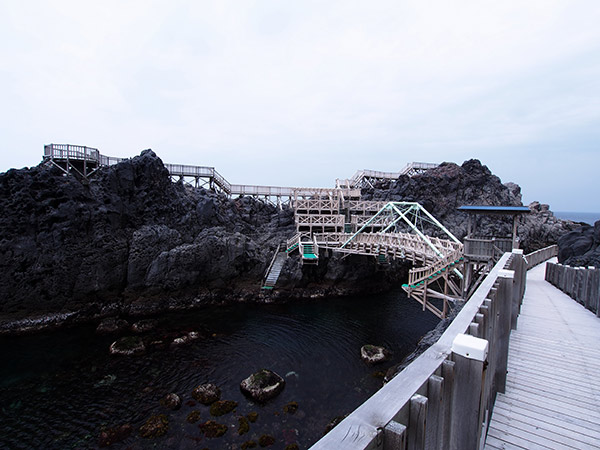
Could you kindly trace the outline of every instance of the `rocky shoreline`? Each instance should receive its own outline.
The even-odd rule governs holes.
[[[564,235],[558,240],[559,250],[558,259],[561,264],[573,266],[586,267],[591,266],[600,267],[600,221],[596,221],[594,225],[583,224],[574,230]]]
[[[301,266],[297,257],[288,259],[274,292],[266,293],[260,289],[262,278],[277,245],[294,234],[293,211],[286,207],[281,209],[249,197],[232,199],[220,194],[172,181],[160,158],[149,149],[139,156],[101,170],[86,184],[56,169],[42,166],[0,173],[0,283],[0,334],[17,334],[121,316],[138,317],[211,305],[238,302],[280,302],[298,299],[314,299],[385,291],[403,282],[409,269],[407,264],[397,261],[391,269],[380,270],[373,258],[354,256],[343,259],[336,255],[322,259],[318,266]],[[455,209],[462,204],[521,205],[520,188],[512,183],[504,184],[476,159],[460,165],[446,163],[412,178],[405,177],[362,193],[365,199],[418,201],[460,238],[466,234],[465,218]],[[557,220],[544,205],[534,204],[519,229],[522,245],[528,252],[555,243],[560,236],[575,229],[579,224]],[[509,234],[510,224],[483,220],[480,229],[491,234]]]

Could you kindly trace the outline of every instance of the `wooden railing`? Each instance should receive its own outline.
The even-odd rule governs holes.
[[[600,318],[600,269],[593,267],[573,267],[560,264],[547,263],[546,267],[545,278],[547,281],[581,304],[587,309],[593,312]]]
[[[348,252],[353,253],[362,253],[356,250],[363,250],[365,254],[374,254],[399,252],[403,251],[407,253],[416,253],[437,260],[440,255],[418,236],[413,234],[398,232],[400,233],[366,233],[356,235],[346,246]],[[349,240],[353,235],[349,233],[316,233],[315,236],[317,241],[323,246],[343,251],[341,246]],[[462,246],[452,241],[430,237],[430,240],[442,255],[450,255],[457,251],[462,251]]]
[[[464,249],[465,255],[472,258],[491,259],[497,258],[504,253],[512,251],[512,240],[505,238],[480,238],[466,237],[464,240]]]
[[[478,449],[485,438],[496,394],[505,390],[508,348],[512,316],[519,308],[524,290],[526,266],[522,255],[505,253],[494,267],[438,341],[313,446],[314,450],[344,449],[348,450],[381,449],[440,449],[463,450]]]
[[[407,164],[400,172],[389,172],[370,170],[366,169],[357,171],[350,179],[341,180],[337,180],[337,186],[341,186],[360,187],[364,179],[370,179],[393,180],[397,179],[400,175],[407,175],[411,176],[417,173],[433,168],[438,167],[438,164],[434,163],[413,162]]]
[[[295,221],[298,226],[329,226],[344,227],[344,215],[323,215],[301,214],[295,214]]]
[[[312,198],[306,199],[298,199],[295,203],[295,207],[296,211],[300,210],[307,211],[339,211],[340,207],[340,201],[337,197],[331,198],[326,198],[318,197],[313,199]]]
[[[68,144],[50,144],[44,146],[44,159],[54,159],[65,160],[70,159],[100,163],[100,155],[97,149],[88,147]]]
[[[102,166],[109,166],[114,165],[126,160],[128,158],[124,158],[105,156],[100,154],[99,157],[99,165]]]
[[[434,163],[413,162],[408,164],[399,172],[403,175],[411,175],[415,173],[422,172],[422,171],[438,167],[438,164]]]
[[[422,281],[426,280],[431,276],[443,270],[449,270],[449,267],[454,263],[458,263],[463,256],[462,251],[458,250],[441,259],[440,259],[425,267],[414,268],[409,270],[408,286],[413,286]]]
[[[250,195],[262,197],[292,197],[294,188],[290,187],[265,186],[253,185],[247,185],[231,184],[231,195]]]
[[[527,264],[529,269],[549,259],[558,255],[558,245],[553,245],[548,247],[541,249],[526,255]]]
[[[358,212],[363,213],[375,213],[381,210],[387,203],[382,201],[354,200],[349,200],[344,206],[354,213]]]

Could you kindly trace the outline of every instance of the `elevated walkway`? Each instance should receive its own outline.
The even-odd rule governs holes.
[[[600,383],[597,378],[600,370],[600,319],[581,305],[544,280],[545,263],[528,271],[525,294],[516,330],[512,330],[509,347],[506,392],[497,396],[485,446],[485,450],[513,449],[600,449]]]
[[[376,182],[395,180],[402,175],[406,175],[410,177],[424,172],[427,170],[438,167],[437,163],[411,162],[406,165],[400,172],[387,172],[371,170],[366,169],[357,171],[352,178],[348,179],[336,180],[336,187],[355,188],[373,188]]]
[[[402,174],[415,175],[438,165],[429,163],[410,163],[399,172],[381,172],[365,170],[357,172],[352,179],[352,183],[346,183],[342,185],[338,182],[335,188],[290,187],[259,185],[232,184],[213,167],[164,163],[173,179],[179,179],[188,181],[196,187],[205,187],[225,194],[229,196],[240,195],[251,196],[263,199],[280,206],[283,202],[295,203],[311,197],[328,195],[332,198],[340,198],[353,199],[360,198],[360,188],[371,184],[374,180],[396,178]],[[89,147],[69,144],[49,144],[44,146],[43,163],[56,166],[68,174],[72,173],[85,180],[92,175],[101,167],[113,165],[128,159],[101,155],[98,149]]]

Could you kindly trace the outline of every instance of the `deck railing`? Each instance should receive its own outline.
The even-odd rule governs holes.
[[[593,267],[573,267],[560,264],[548,263],[546,267],[545,279],[559,289],[582,305],[587,309],[595,313],[597,317],[600,317],[600,269]]]
[[[71,159],[98,163],[100,159],[100,155],[97,149],[88,147],[68,144],[50,144],[44,146],[44,159],[48,159],[52,160],[55,159],[64,160]]]
[[[427,279],[431,276],[443,270],[450,270],[450,265],[453,263],[457,263],[463,255],[462,251],[456,249],[456,251],[445,257],[436,261],[428,266],[410,269],[409,272],[409,276],[408,285],[411,286],[415,285],[420,282]]]
[[[524,289],[526,267],[522,254],[516,253],[504,254],[438,341],[313,446],[314,450],[341,448],[348,450],[414,448],[466,450],[479,448],[485,437],[496,394],[505,390],[508,347],[512,315],[518,310]]]
[[[465,237],[464,242],[465,256],[477,259],[493,259],[498,257],[505,252],[510,252],[512,249],[512,239],[504,238],[483,238]]]
[[[549,259],[558,255],[558,245],[553,245],[548,247],[541,249],[531,253],[526,256],[528,267],[530,269],[535,266]]]

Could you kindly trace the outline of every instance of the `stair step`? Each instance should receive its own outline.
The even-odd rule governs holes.
[[[279,252],[274,261],[262,287],[264,289],[273,289],[280,275],[284,265],[287,257],[288,250]]]

